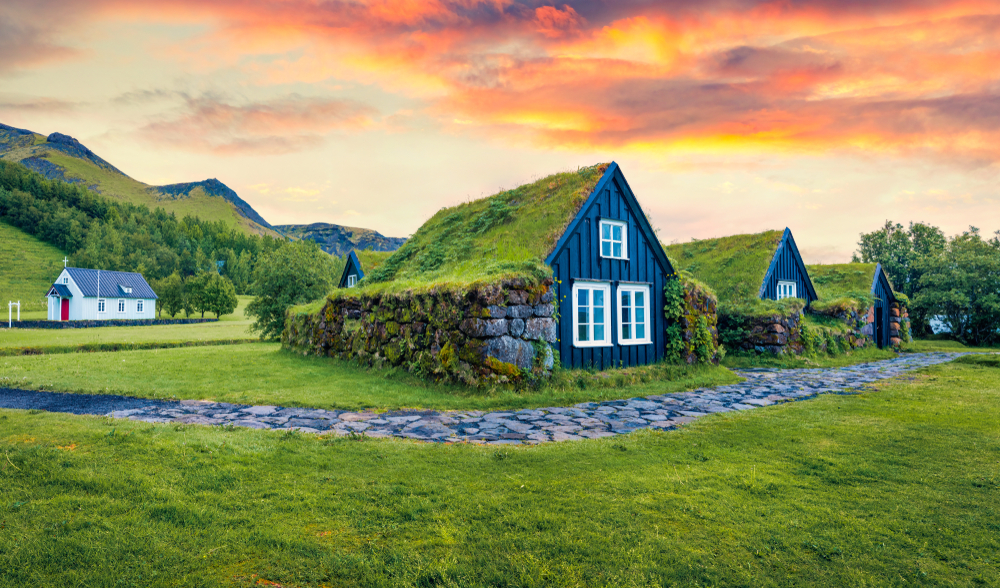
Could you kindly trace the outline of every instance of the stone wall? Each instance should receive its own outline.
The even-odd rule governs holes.
[[[395,294],[363,293],[357,296],[337,296],[326,300],[318,314],[289,315],[282,338],[283,346],[300,352],[355,360],[370,366],[398,366],[441,381],[451,381],[473,386],[501,384],[520,386],[550,375],[555,360],[550,343],[556,342],[557,326],[550,280],[534,285],[515,279],[503,283],[480,285],[467,291],[439,290],[421,293],[408,292]]]
[[[677,358],[689,364],[700,362],[718,364],[719,359],[718,303],[716,297],[708,287],[684,274],[676,283],[670,282],[665,289],[665,296],[668,300],[665,315],[669,322],[667,329],[667,358]],[[678,304],[674,308],[669,299],[673,296],[678,297]]]

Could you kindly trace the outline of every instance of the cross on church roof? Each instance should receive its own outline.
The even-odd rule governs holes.
[[[64,268],[67,267],[68,262],[68,258],[64,257]]]

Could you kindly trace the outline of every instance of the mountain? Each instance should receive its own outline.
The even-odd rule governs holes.
[[[352,249],[382,251],[395,251],[405,242],[405,238],[386,237],[373,230],[325,223],[314,223],[307,225],[278,225],[271,227],[285,236],[298,240],[308,239],[316,242],[328,253],[342,257]]]
[[[160,207],[181,217],[190,215],[211,221],[221,220],[248,233],[278,236],[270,225],[247,203],[223,183],[216,179],[162,186],[150,186],[134,179],[94,153],[74,138],[60,133],[53,133],[47,137],[28,130],[15,128],[0,123],[0,159],[18,162],[48,178],[81,184],[102,195],[136,204],[144,204],[152,208]]]

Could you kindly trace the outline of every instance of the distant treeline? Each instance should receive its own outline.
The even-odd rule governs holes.
[[[193,276],[206,271],[217,271],[231,280],[238,294],[249,293],[257,260],[280,247],[287,240],[265,236],[248,235],[219,221],[205,221],[188,215],[181,219],[159,208],[151,210],[146,206],[116,201],[96,194],[81,186],[57,180],[48,180],[20,164],[0,161],[0,219],[70,254],[72,264],[77,267],[139,272],[149,279],[162,279],[175,273],[182,277]]]

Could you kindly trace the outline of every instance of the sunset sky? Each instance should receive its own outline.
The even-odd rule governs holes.
[[[879,0],[837,2],[706,0],[700,2],[600,0],[549,3],[502,0],[415,1],[5,0],[0,5],[0,122],[38,132],[70,134],[129,175],[150,185],[219,178],[274,224],[328,222],[375,229],[389,236],[408,236],[437,209],[558,172],[612,159],[618,162],[665,243],[790,226],[807,262],[847,261],[861,232],[874,230],[886,220],[930,222],[953,234],[975,224],[989,234],[1000,228],[1000,2]]]

